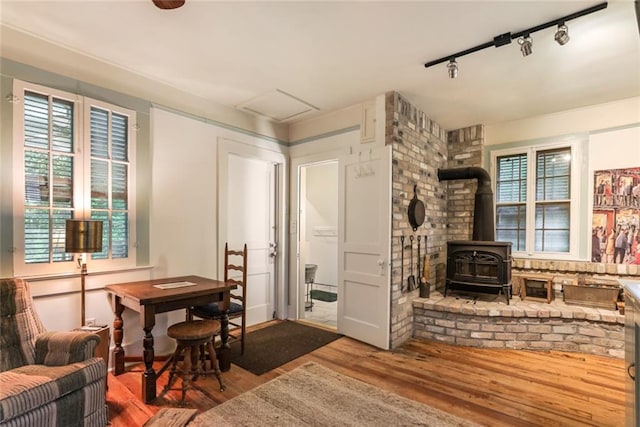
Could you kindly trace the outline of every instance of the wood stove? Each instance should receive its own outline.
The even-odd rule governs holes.
[[[495,289],[506,296],[508,305],[511,298],[511,242],[495,242],[495,231],[493,205],[493,194],[489,175],[487,171],[479,167],[467,167],[463,168],[438,169],[438,177],[440,181],[464,179],[477,179],[478,183],[475,196],[473,222],[472,241],[447,241],[447,274],[445,288],[445,297],[449,289],[463,289],[479,292]]]
[[[454,290],[458,289],[479,292],[485,292],[491,290],[496,290],[506,296],[508,305],[511,297],[511,242],[463,241],[448,241],[447,246],[447,274],[445,286],[445,297],[450,289]]]

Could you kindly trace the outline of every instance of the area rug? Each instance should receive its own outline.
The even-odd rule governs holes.
[[[325,302],[333,302],[337,301],[337,294],[335,293],[322,290],[311,290],[310,295],[312,300],[317,300]]]
[[[200,414],[190,423],[188,427],[223,426],[379,426],[476,426],[477,424],[446,413],[438,409],[416,402],[338,373],[315,363],[308,363],[302,366]]]
[[[248,333],[245,337],[245,350],[244,355],[240,355],[240,342],[236,341],[231,346],[231,362],[255,374],[260,375],[325,345],[343,336],[334,332],[290,321],[285,321]]]

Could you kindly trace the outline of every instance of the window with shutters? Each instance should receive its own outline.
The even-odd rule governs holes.
[[[92,268],[114,268],[135,265],[135,251],[131,239],[135,216],[134,203],[135,173],[133,169],[135,149],[135,112],[99,101],[15,80],[14,85],[14,157],[14,271],[16,275],[50,274],[75,271],[74,254],[64,253],[65,221],[70,218],[103,220],[103,251],[87,256]]]
[[[576,198],[572,191],[572,182],[578,178],[576,168],[572,167],[575,148],[573,144],[549,146],[536,146],[510,150],[500,150],[492,151],[492,167],[495,190],[496,214],[496,240],[512,242],[512,251],[535,256],[566,258],[575,256],[575,232],[578,219],[571,211]]]

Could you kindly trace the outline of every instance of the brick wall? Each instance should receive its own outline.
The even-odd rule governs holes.
[[[573,351],[624,358],[624,316],[616,311],[576,306],[568,306],[558,301],[551,304],[523,301],[514,301],[508,306],[500,303],[462,299],[452,301],[437,294],[431,299],[418,299],[414,301],[415,315],[415,337],[473,347]]]
[[[446,240],[471,240],[473,227],[473,215],[475,194],[477,186],[477,179],[444,181],[447,194],[448,231]],[[483,163],[483,148],[484,142],[482,125],[478,125],[448,132],[447,139],[448,162],[446,167],[451,168],[469,167],[473,166],[482,167]]]
[[[430,282],[434,288],[437,280],[444,287],[444,271],[446,259],[443,255],[446,250],[446,220],[447,222],[445,187],[437,180],[437,169],[447,166],[447,147],[445,130],[412,105],[397,92],[386,93],[386,144],[392,144],[392,276],[391,313],[391,348],[397,347],[413,336],[413,315],[412,300],[418,296],[418,290],[402,292],[402,284],[406,283],[410,270],[409,248],[405,249],[403,267],[402,262],[400,236],[405,236],[405,247],[410,244],[409,236],[415,235],[413,265],[414,275],[417,275],[417,235],[421,236],[421,252],[425,254],[425,235],[427,240],[427,252],[430,257],[431,267]],[[416,185],[418,197],[425,205],[425,223],[414,233],[408,221],[408,207]]]

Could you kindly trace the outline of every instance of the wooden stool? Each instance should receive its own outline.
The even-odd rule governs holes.
[[[199,375],[215,374],[220,386],[221,391],[225,390],[214,346],[214,340],[221,330],[220,322],[215,320],[196,320],[181,322],[170,326],[167,331],[168,336],[175,339],[177,343],[175,352],[158,373],[158,377],[167,367],[171,362],[171,369],[168,382],[164,389],[163,393],[171,389],[172,382],[176,379],[176,374],[182,378],[182,392],[181,405],[184,405],[185,397],[187,389],[191,388],[191,381],[195,381]],[[182,368],[178,368],[178,362],[182,355],[184,362]],[[206,366],[207,359],[211,364],[211,369],[207,371]]]

